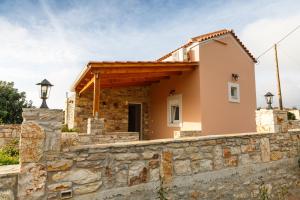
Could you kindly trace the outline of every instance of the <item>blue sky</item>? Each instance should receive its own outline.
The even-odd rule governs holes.
[[[26,92],[29,99],[33,100],[35,105],[39,107],[38,88],[34,84],[46,78],[55,85],[52,91],[48,104],[53,108],[63,108],[65,93],[87,62],[91,60],[153,60],[176,48],[192,37],[209,32],[225,28],[233,29],[255,56],[259,54],[295,27],[300,24],[300,2],[296,0],[276,1],[219,1],[147,0],[74,1],[50,1],[42,0],[28,1],[0,0],[0,80],[14,81],[19,89]],[[300,106],[300,95],[295,95],[300,89],[300,79],[297,75],[300,71],[300,60],[298,56],[300,40],[300,30],[279,45],[279,54],[282,77],[282,83],[285,106]],[[274,68],[274,55],[271,51],[260,60],[260,63],[256,66],[257,94],[258,106],[264,105],[263,95],[268,91],[276,92]]]

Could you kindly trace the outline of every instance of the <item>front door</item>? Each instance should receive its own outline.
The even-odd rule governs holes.
[[[142,117],[141,110],[141,104],[137,104],[132,103],[128,104],[128,132],[139,132],[139,136],[141,140],[141,120],[142,122],[141,115]]]

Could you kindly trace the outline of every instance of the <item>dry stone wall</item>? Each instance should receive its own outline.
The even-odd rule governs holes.
[[[135,132],[116,132],[110,133],[108,132],[104,134],[100,135],[89,135],[81,133],[73,132],[63,132],[62,135],[61,141],[63,148],[70,148],[71,146],[82,145],[95,144],[116,143],[121,142],[138,141],[139,139],[139,133]]]
[[[109,132],[128,132],[128,103],[142,103],[142,115],[143,121],[142,128],[145,136],[149,131],[148,121],[149,121],[148,107],[149,103],[149,87],[128,87],[124,88],[102,89],[100,96],[100,114],[99,118],[105,118],[105,130]],[[92,117],[93,101],[93,97],[92,93],[86,93],[81,96],[76,96],[75,101],[74,127],[79,129],[80,132],[87,132],[87,122],[88,118]]]
[[[19,140],[21,128],[21,125],[19,124],[6,124],[4,125],[0,125],[0,148],[4,146],[6,144],[12,141],[13,140]]]
[[[63,121],[63,114],[62,110],[36,109],[31,108],[23,110],[23,121],[21,129],[20,148],[20,173],[18,177],[18,199],[47,199],[48,196],[47,191],[47,170],[51,171],[52,167],[57,165],[55,160],[54,162],[51,156],[60,154],[61,146],[61,128]]]
[[[56,196],[65,191],[72,191],[73,199],[159,199],[159,190],[164,190],[168,199],[258,199],[260,180],[263,180],[265,185],[270,188],[270,194],[274,200],[284,187],[292,188],[300,184],[300,172],[297,162],[299,157],[300,133],[296,132],[285,133],[245,134],[224,136],[189,138],[174,140],[165,140],[134,142],[119,144],[88,145],[74,147],[69,150],[58,155],[54,159],[57,164],[47,171],[48,175],[48,195]]]
[[[300,129],[300,120],[289,120],[288,123],[288,128],[289,130],[294,129]]]
[[[15,166],[0,166],[0,199],[3,200],[12,200],[17,199],[17,188],[18,180],[19,166],[17,165]]]
[[[280,132],[272,133],[255,133],[228,135],[193,137],[145,141],[141,141],[107,144],[79,145],[68,148],[61,148],[60,129],[62,118],[62,112],[57,110],[29,109],[24,112],[23,116],[25,120],[22,125],[21,138],[21,169],[18,179],[18,195],[19,199],[97,199],[160,199],[164,197],[168,199],[202,199],[207,200],[222,199],[226,200],[239,199],[258,199],[264,188],[271,199],[278,199],[285,191],[300,186],[300,170],[298,164],[300,152],[300,131],[281,132],[286,124],[283,112],[275,123],[266,123],[266,126],[274,126]]]

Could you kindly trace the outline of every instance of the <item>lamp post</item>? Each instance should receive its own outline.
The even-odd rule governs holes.
[[[43,100],[41,105],[40,108],[48,108],[47,104],[46,103],[46,98],[47,100],[50,94],[51,87],[54,86],[46,79],[45,79],[41,82],[36,84],[36,85],[40,85],[41,86],[40,93],[40,98]]]
[[[267,105],[268,103],[267,109],[273,109],[272,106],[273,100],[273,96],[275,96],[271,93],[269,92],[264,95],[266,100]]]

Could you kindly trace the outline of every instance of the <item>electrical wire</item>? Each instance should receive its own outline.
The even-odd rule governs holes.
[[[291,31],[278,41],[274,44],[278,44],[284,40],[297,30],[300,28],[300,25],[299,25]],[[272,49],[273,49],[274,45],[272,45],[272,46],[268,48],[255,59],[258,60],[259,60],[259,58],[266,54],[266,53]]]

